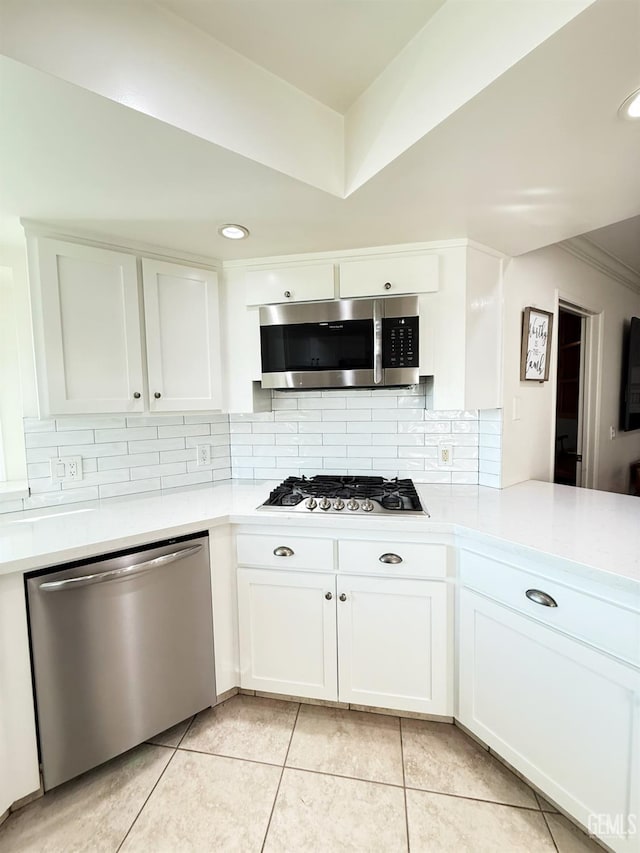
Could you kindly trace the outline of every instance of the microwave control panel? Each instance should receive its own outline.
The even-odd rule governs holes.
[[[418,367],[418,327],[419,317],[407,317],[383,318],[382,325],[383,368]]]

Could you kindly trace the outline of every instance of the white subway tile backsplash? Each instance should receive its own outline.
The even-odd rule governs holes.
[[[212,424],[221,424],[228,428],[228,415],[218,412],[203,412],[203,413],[188,415],[184,415],[184,423],[188,425],[191,424],[203,424],[207,423]]]
[[[335,433],[327,433],[322,436],[318,436],[323,444],[328,445],[345,445],[349,447],[367,445],[371,445],[372,441],[372,433],[355,434]]]
[[[328,423],[339,422],[363,422],[372,420],[372,414],[371,410],[348,409],[350,410],[323,410],[321,414],[321,420]]]
[[[196,460],[197,456],[197,451],[195,447],[189,449],[161,451],[159,454],[159,460],[155,460],[162,463],[183,462]]]
[[[298,401],[296,398],[284,397],[274,397],[272,401],[272,405],[274,412],[296,410],[298,407]]]
[[[231,446],[250,445],[254,446],[259,445],[263,446],[275,444],[276,434],[258,434],[252,433],[250,434],[234,434],[231,438]],[[279,438],[295,438],[298,436],[277,436]]]
[[[371,458],[377,457],[380,458],[398,458],[398,448],[393,446],[387,446],[375,444],[360,446],[352,446],[348,448],[348,454],[350,459],[366,457]],[[341,455],[346,455],[346,448],[344,448],[345,453]]]
[[[398,424],[394,421],[380,421],[378,422],[351,422],[347,424],[347,432],[352,433],[396,433],[398,430]]]
[[[102,485],[99,488],[99,493],[101,498],[106,498],[124,495],[140,493],[159,490],[161,486],[160,478],[153,478],[149,479]]]
[[[255,434],[276,433],[294,433],[298,431],[298,426],[296,422],[258,422],[253,424],[253,430]]]
[[[135,415],[127,416],[126,421],[126,427],[161,426],[182,424],[184,420],[182,415],[167,415],[159,414],[157,415]]]
[[[314,445],[323,443],[323,436],[319,431],[316,433],[292,434],[279,434],[275,435],[275,442],[276,446],[287,445]],[[273,436],[254,436],[254,438],[262,438],[267,439]],[[331,432],[329,435],[333,435]],[[329,443],[325,441],[324,443]]]
[[[29,433],[25,433],[25,443],[27,448],[66,446],[71,445],[90,444],[94,443],[94,430],[77,430],[79,431],[51,432],[52,431]]]
[[[345,433],[347,429],[345,421],[326,422],[318,421],[311,421],[309,422],[304,422],[299,424],[299,433],[304,434],[310,433],[311,434],[338,433]]]
[[[29,480],[37,478],[50,476],[51,471],[50,467],[50,463],[48,460],[44,462],[32,463],[27,464],[27,476]],[[57,458],[55,453],[52,458]]]
[[[173,438],[154,439],[138,441],[132,441],[128,443],[130,453],[159,452],[169,450],[179,450],[185,448],[185,439],[181,437]]]
[[[346,457],[347,453],[346,447],[336,446],[309,446],[303,445],[298,448],[300,457],[321,457],[325,456],[340,457]]]
[[[18,503],[24,506],[44,506],[205,483],[231,478],[282,479],[295,473],[376,474],[410,477],[420,483],[500,486],[502,410],[431,410],[432,384],[428,382],[408,388],[378,389],[342,389],[319,391],[272,392],[273,412],[225,415],[220,413],[109,416],[71,416],[45,420],[25,419],[24,427],[28,470],[33,496]],[[51,483],[48,459],[62,454],[83,457],[83,483]],[[211,464],[205,467],[197,464],[197,447],[202,444],[210,446]],[[439,446],[444,443],[453,447],[452,465],[440,465]]]
[[[170,438],[184,436],[205,436],[211,434],[211,425],[208,423],[161,426],[157,427],[157,436],[159,439],[166,438]]]
[[[111,443],[86,445],[71,445],[64,448],[64,452],[60,455],[80,455],[84,458],[87,457],[96,458],[126,454],[128,449],[127,442],[115,442]]]
[[[57,431],[78,430],[108,428],[125,428],[127,425],[125,416],[98,415],[84,416],[63,416],[56,418],[56,427]]]
[[[95,443],[110,443],[120,441],[132,441],[157,438],[158,432],[156,427],[144,427],[126,428],[118,429],[95,429]]]
[[[81,482],[82,487],[93,486],[100,486],[104,484],[128,481],[130,478],[128,469],[118,469],[106,471],[86,472],[83,465],[83,478]],[[80,483],[72,481],[61,483],[63,492],[73,489],[77,489]]]
[[[138,480],[177,474],[187,473],[187,462],[174,462],[172,463],[162,463],[131,469],[131,480]]]
[[[23,423],[24,432],[26,433],[55,431],[56,427],[55,419],[24,418]]]
[[[97,463],[98,470],[108,470],[122,468],[130,468],[155,464],[159,462],[159,453],[155,452],[144,453],[106,457],[100,458]],[[87,466],[83,460],[83,471]]]

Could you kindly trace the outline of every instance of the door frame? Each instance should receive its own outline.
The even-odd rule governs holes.
[[[600,430],[600,405],[602,374],[602,336],[604,325],[604,310],[599,306],[590,304],[583,299],[561,289],[555,289],[555,328],[559,329],[559,311],[561,307],[584,318],[582,357],[583,368],[581,393],[582,403],[582,464],[580,488],[598,489],[599,442],[598,437]],[[555,471],[555,426],[557,399],[557,357],[558,349],[556,341],[553,352],[552,390],[554,426],[551,437],[550,456],[550,471]]]

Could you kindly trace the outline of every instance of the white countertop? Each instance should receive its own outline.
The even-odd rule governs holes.
[[[531,549],[596,571],[600,580],[621,584],[640,593],[640,498],[530,481],[502,490],[471,486],[417,486],[430,517],[402,516],[344,516],[332,514],[255,511],[276,484],[270,481],[233,481],[213,485],[70,505],[51,510],[37,510],[0,516],[0,575],[29,570],[196,531],[227,522],[268,525],[274,522],[304,524],[306,529],[356,529],[366,535],[367,531],[471,534],[510,546]]]

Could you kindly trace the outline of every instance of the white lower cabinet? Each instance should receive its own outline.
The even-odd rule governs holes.
[[[450,653],[447,586],[445,582],[377,577],[337,576],[331,573],[320,573],[239,568],[238,587],[241,686],[247,689],[447,716],[452,714],[450,694]]]
[[[338,576],[337,586],[339,693],[340,701],[385,708],[442,715],[451,715],[449,672],[450,668],[448,630],[448,592],[446,583],[437,581],[355,576]]]
[[[337,700],[337,691],[335,579],[334,574],[241,568],[238,572],[240,679],[242,688],[320,699]]]
[[[638,850],[637,820],[640,815],[640,675],[639,671],[467,589],[460,590],[459,681],[459,720],[572,816],[597,835],[613,850],[628,853]]]

